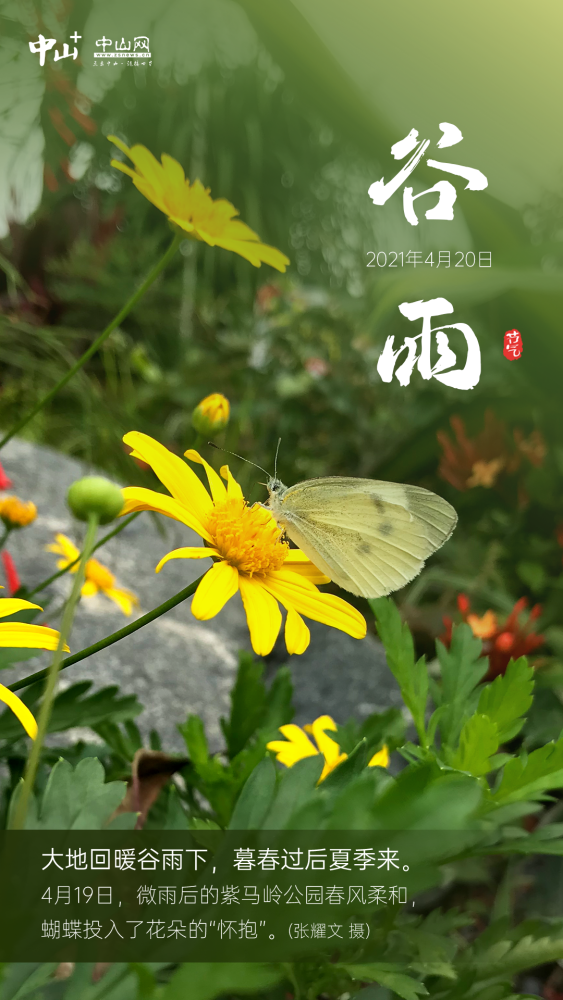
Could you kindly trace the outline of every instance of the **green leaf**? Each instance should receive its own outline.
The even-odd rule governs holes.
[[[283,772],[277,788],[277,793],[260,829],[269,829],[278,830],[290,828],[291,816],[303,807],[308,800],[315,796],[316,786],[325,763],[323,755],[319,754],[297,761],[294,765]]]
[[[428,691],[428,675],[424,656],[415,662],[413,641],[408,625],[402,622],[398,609],[391,599],[384,597],[368,601],[376,619],[378,634],[385,648],[387,662],[400,687],[404,702],[411,713],[419,735],[424,733],[424,721]]]
[[[52,769],[39,808],[29,810],[25,829],[99,830],[104,828],[117,807],[123,800],[126,789],[126,782],[116,781],[106,783],[104,770],[99,758],[82,759],[75,768],[62,758]],[[12,815],[21,789],[21,782],[14,791],[10,805]]]
[[[222,994],[228,995],[254,993],[272,987],[284,977],[282,967],[258,963],[218,963],[187,963],[181,966],[159,996],[159,1000],[210,1000]]]
[[[499,786],[492,797],[493,804],[503,804],[525,800],[540,800],[548,790],[563,787],[563,737],[556,742],[551,742],[535,750],[528,755],[525,754],[508,762],[504,768]]]
[[[33,963],[10,963],[5,968],[4,976],[0,989],[0,1000],[21,1000],[34,994],[36,990],[49,982],[59,963],[47,963],[43,964]]]
[[[447,753],[447,759],[450,766],[462,771],[468,772],[476,776],[486,775],[492,768],[491,758],[496,752],[499,745],[499,739],[497,726],[487,715],[476,714],[465,722],[460,735],[459,749],[454,753]]]
[[[133,719],[143,711],[143,707],[138,701],[136,695],[119,695],[119,688],[115,686],[106,687],[86,697],[86,693],[92,688],[93,681],[81,681],[61,692],[55,698],[49,724],[49,732],[60,732],[74,727],[85,726],[95,729],[100,723],[118,723]],[[19,738],[22,734],[21,723],[11,711],[7,709],[0,716],[0,739],[11,740]],[[41,682],[31,686],[19,696],[36,715],[45,685]]]
[[[533,701],[534,671],[529,665],[525,656],[509,662],[506,673],[483,687],[479,699],[477,712],[490,718],[498,727],[499,745],[511,739],[520,732]]]
[[[228,829],[260,829],[273,801],[276,783],[276,770],[272,759],[268,757],[259,763],[247,780],[236,804],[229,825]]]
[[[488,669],[488,659],[481,657],[481,641],[474,637],[469,625],[463,624],[453,628],[451,645],[449,651],[438,639],[435,643],[440,664],[442,681],[440,696],[440,706],[441,710],[438,721],[443,743],[453,748],[457,745],[464,720],[474,713],[477,700],[476,688]]]
[[[402,972],[401,966],[388,963],[367,963],[363,965],[344,965],[343,968],[356,980],[372,980],[392,990],[404,1000],[415,1000],[419,997],[429,995],[425,985]]]
[[[360,726],[355,719],[351,719],[343,725],[338,725],[336,733],[331,733],[331,737],[340,747],[343,752],[350,754],[362,739],[366,741],[368,749],[372,750],[372,755],[385,743],[390,750],[403,744],[406,726],[401,710],[397,708],[390,708],[384,712],[370,714]]]
[[[231,692],[231,708],[229,720],[221,718],[221,726],[226,739],[228,755],[231,759],[243,749],[258,727],[264,715],[266,693],[262,678],[264,665],[247,652],[241,651],[239,655],[239,665],[235,682]]]
[[[563,958],[563,925],[561,921],[553,922],[552,926],[546,921],[528,921],[518,926],[512,936],[507,935],[507,939],[497,940],[483,949],[478,940],[474,950],[465,957],[473,974],[481,981],[497,976],[511,977],[522,971],[550,962],[558,961]],[[513,939],[517,933],[518,941]]]
[[[266,695],[266,704],[265,715],[260,725],[261,730],[268,733],[272,730],[277,730],[280,726],[290,723],[294,716],[293,699],[293,684],[289,667],[283,667],[278,669],[271,685]]]
[[[209,752],[207,740],[203,723],[200,717],[194,714],[190,714],[185,724],[177,726],[185,741],[188,752],[192,762],[195,768],[200,771],[203,766],[209,762]]]

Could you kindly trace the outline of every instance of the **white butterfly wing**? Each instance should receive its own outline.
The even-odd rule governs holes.
[[[340,477],[329,477],[300,483],[286,490],[281,497],[271,496],[270,505],[275,517],[292,541],[299,546],[317,567],[341,587],[359,596],[376,598],[402,588],[421,571],[427,558],[449,538],[457,521],[456,511],[446,500],[423,488],[374,480]]]

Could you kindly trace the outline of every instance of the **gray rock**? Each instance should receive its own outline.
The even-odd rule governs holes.
[[[228,712],[229,694],[236,670],[238,649],[251,649],[241,600],[237,594],[214,619],[202,623],[192,617],[187,602],[112,646],[75,665],[60,676],[62,687],[80,679],[92,679],[97,687],[116,683],[125,694],[135,692],[146,709],[138,721],[144,737],[155,727],[167,749],[180,751],[184,745],[175,727],[194,711],[203,717],[212,749],[222,746],[219,717]],[[296,721],[301,724],[328,712],[340,723],[353,715],[360,719],[371,712],[402,703],[398,689],[387,667],[381,645],[371,635],[360,641],[325,626],[312,622],[312,644],[303,656],[286,657],[281,639],[267,661],[267,675],[272,676],[277,665],[288,662],[295,682]],[[53,450],[14,439],[2,450],[2,464],[14,483],[10,491],[37,504],[39,516],[31,527],[12,533],[7,547],[25,584],[31,589],[56,570],[56,556],[44,550],[57,532],[63,532],[79,544],[84,526],[73,520],[65,505],[66,490],[75,479],[96,471]],[[143,513],[97,553],[97,557],[115,574],[118,585],[136,592],[142,606],[133,613],[138,617],[184,588],[211,565],[211,561],[172,560],[158,575],[153,572],[158,560],[168,551],[179,546],[199,544],[199,538],[190,529],[168,518],[159,518],[159,526],[149,513]],[[74,652],[121,628],[127,621],[120,610],[103,594],[79,602],[70,644]],[[70,579],[66,574],[48,589],[55,596],[44,620],[56,627],[55,605],[59,608],[69,591]],[[37,658],[4,672],[3,683],[9,683],[47,664],[49,654],[40,654]]]

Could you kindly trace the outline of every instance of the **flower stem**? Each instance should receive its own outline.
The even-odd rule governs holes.
[[[86,564],[92,553],[99,521],[97,514],[90,514],[83,550],[81,554],[79,567],[74,579],[72,590],[64,610],[57,648],[50,666],[44,673],[46,677],[46,684],[38,719],[38,731],[27,761],[20,793],[17,801],[12,828],[18,830],[24,829],[29,801],[34,785],[44,739],[47,731],[65,644],[70,634],[77,604],[80,597],[81,588],[84,581]]]
[[[194,594],[205,573],[199,578],[167,601],[133,622],[96,643],[80,651],[65,658],[60,665],[61,671],[66,668],[111,645],[138,630],[164,614]],[[12,684],[9,689],[14,691],[27,687],[33,683],[44,679],[48,673],[48,669],[39,671]]]
[[[2,549],[8,538],[11,531],[10,525],[5,525],[4,530],[0,539],[0,550]]]
[[[29,599],[44,589],[57,579],[69,572],[80,560],[81,556],[79,556],[62,569],[57,571],[48,578],[35,587],[31,592],[27,593],[26,598]],[[130,523],[139,516],[141,512],[137,511],[127,517],[115,528],[109,532],[94,545],[92,549],[92,554],[109,540],[118,534]]]
[[[51,402],[60,389],[64,387],[83,366],[98,350],[110,334],[121,322],[142,297],[160,273],[167,265],[176,251],[183,237],[176,233],[169,247],[160,260],[154,267],[137,290],[129,299],[104,330],[62,378],[35,406],[30,412],[17,423],[12,428],[0,441],[0,449],[14,436],[19,433],[40,410]]]

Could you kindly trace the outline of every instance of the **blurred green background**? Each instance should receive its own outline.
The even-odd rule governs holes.
[[[563,212],[563,155],[560,126],[561,63],[557,48],[563,8],[555,3],[477,2],[469,9],[445,0],[374,2],[362,0],[136,0],[40,2],[3,3],[0,46],[0,281],[0,424],[6,428],[48,390],[112,317],[170,241],[166,221],[110,163],[109,133],[173,156],[216,197],[228,198],[263,239],[287,253],[292,263],[284,277],[265,265],[258,269],[230,253],[185,241],[170,267],[87,367],[25,431],[28,436],[79,457],[125,482],[154,483],[124,452],[120,437],[131,428],[148,432],[180,454],[193,443],[191,409],[209,392],[223,392],[232,403],[232,422],[219,442],[269,469],[281,435],[279,472],[286,483],[325,474],[348,474],[418,483],[445,495],[461,513],[454,537],[399,599],[423,646],[465,590],[479,615],[490,607],[502,616],[521,595],[543,606],[541,626],[555,676],[563,644],[563,433],[561,423]],[[413,375],[409,388],[381,382],[375,366],[386,337],[393,332],[400,342],[413,328],[398,312],[398,303],[440,295],[454,303],[454,322],[469,322],[480,340],[483,368],[480,384],[468,393]],[[389,148],[412,128],[436,142],[442,120],[462,129],[465,141],[438,158],[480,168],[490,180],[485,192],[458,191],[454,222],[405,222],[400,191],[382,208],[374,207],[366,192],[372,181],[398,171]],[[433,252],[492,252],[492,268],[367,268],[372,252]],[[149,35],[153,64],[148,68],[93,66],[96,39]],[[41,32],[62,42],[78,31],[80,59],[39,62],[27,45]],[[504,331],[514,328],[521,330],[525,354],[516,364],[502,357]],[[233,460],[232,465],[251,500],[265,499],[254,470]],[[436,172],[421,166],[412,179],[418,191],[436,182]]]

